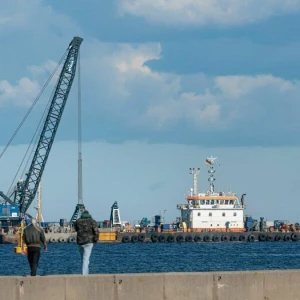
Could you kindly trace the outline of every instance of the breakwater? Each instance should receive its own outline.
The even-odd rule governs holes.
[[[25,277],[0,277],[0,299],[13,300],[38,300],[43,299],[60,300],[64,300],[68,299],[77,300],[87,299],[92,300],[150,300],[154,299],[159,300],[240,300],[244,299],[251,300],[293,300],[300,299],[299,281],[300,279],[300,270],[286,270],[284,271],[213,272],[205,273],[171,273],[125,274],[91,275],[87,276],[73,275]]]

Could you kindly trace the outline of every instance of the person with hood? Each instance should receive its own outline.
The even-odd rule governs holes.
[[[82,275],[89,275],[89,266],[90,258],[94,242],[97,243],[98,239],[98,227],[96,222],[87,210],[84,210],[82,213],[80,218],[76,221],[75,225],[75,229],[77,233],[77,243],[79,247],[79,251],[81,256],[82,270]]]
[[[27,246],[27,256],[31,271],[30,275],[32,276],[36,276],[37,269],[40,257],[41,243],[44,247],[44,251],[47,251],[47,245],[45,235],[43,229],[39,228],[37,225],[36,219],[32,217],[31,222],[31,224],[24,229],[23,234],[23,239],[25,243]]]

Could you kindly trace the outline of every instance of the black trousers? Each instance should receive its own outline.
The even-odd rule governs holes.
[[[36,275],[38,264],[40,257],[40,247],[30,247],[29,245],[28,250],[28,256],[27,254],[29,265],[30,263],[31,274],[29,275],[33,276],[37,276]]]

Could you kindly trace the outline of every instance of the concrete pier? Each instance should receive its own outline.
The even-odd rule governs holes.
[[[300,300],[300,270],[288,270],[284,271],[265,271],[231,272],[189,273],[171,273],[137,274],[97,275],[91,275],[87,276],[75,275],[25,277],[0,277],[0,299],[11,300],[79,300],[85,299],[92,300],[193,300]]]

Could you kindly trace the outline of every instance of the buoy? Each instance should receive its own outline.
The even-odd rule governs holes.
[[[19,254],[27,254],[28,252],[27,245],[24,243],[23,238],[24,230],[25,226],[23,222],[22,221],[18,230],[18,244],[14,249],[14,253]]]

